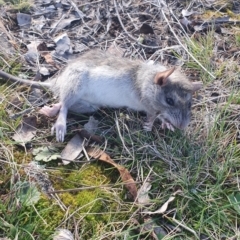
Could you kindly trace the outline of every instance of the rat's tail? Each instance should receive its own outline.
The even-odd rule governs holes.
[[[51,87],[51,83],[47,82],[37,82],[30,80],[26,80],[12,75],[5,72],[1,70],[0,71],[0,78],[2,78],[6,80],[9,80],[13,82],[17,82],[17,83],[29,85],[33,87],[42,89],[49,88]]]

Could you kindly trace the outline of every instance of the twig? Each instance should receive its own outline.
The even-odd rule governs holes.
[[[122,142],[123,146],[130,156],[134,159],[134,156],[133,155],[129,150],[125,144],[124,139],[121,134],[120,129],[119,122],[117,116],[116,117],[116,121],[115,119],[116,125],[120,139]]]
[[[125,185],[122,183],[118,183],[120,184],[108,184],[96,186],[85,186],[77,188],[72,189],[56,190],[49,191],[46,193],[51,194],[61,193],[70,192],[75,192],[85,190],[90,190],[98,188],[101,189],[108,188],[112,188],[114,186],[121,186]]]
[[[170,29],[170,30],[176,39],[182,47],[189,55],[202,69],[208,73],[211,77],[215,79],[216,77],[211,73],[196,59],[188,50],[182,43],[179,39],[172,27],[167,18],[163,10],[162,9],[161,7],[161,11],[161,12]],[[160,9],[160,6],[158,6],[159,7]]]
[[[156,55],[163,51],[173,49],[179,48],[182,46],[178,45],[174,45],[170,47],[166,47],[158,50],[152,54],[152,56],[147,60],[150,60]]]
[[[192,233],[195,237],[195,239],[200,239],[196,232],[192,229],[188,227],[176,219],[175,218],[171,218],[165,215],[163,216],[165,217],[169,220],[174,222],[188,231]]]
[[[75,10],[78,14],[81,19],[84,26],[90,30],[91,33],[92,29],[92,28],[89,27],[84,20],[84,18],[85,14],[81,11],[80,11],[78,7],[74,2],[73,0],[67,0]],[[95,41],[97,42],[95,38],[89,34],[89,38],[90,36]]]
[[[58,25],[66,16],[66,13],[65,15],[64,13],[55,25],[51,30],[49,34],[51,35],[56,29]]]
[[[78,7],[74,2],[73,0],[68,0],[68,1],[72,6],[78,14],[81,19],[83,20],[83,17],[86,15],[81,11],[80,11]]]
[[[6,62],[4,58],[0,56],[0,57],[5,64],[10,68],[12,67]]]
[[[114,4],[116,13],[119,21],[124,31],[129,37],[130,38],[136,42],[139,46],[152,49],[158,49],[162,47],[160,46],[150,46],[139,43],[139,41],[134,37],[126,30],[125,26],[124,26],[119,13],[118,10],[116,2],[116,0],[114,0]],[[163,50],[173,49],[173,47],[167,47],[161,50],[165,51]]]
[[[103,2],[105,0],[100,0],[98,1],[93,2],[89,2],[82,4],[78,5],[78,7],[87,6],[85,5],[90,5],[91,3],[91,5]]]

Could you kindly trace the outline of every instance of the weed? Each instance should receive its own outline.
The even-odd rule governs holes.
[[[12,8],[19,11],[24,12],[28,12],[33,3],[32,2],[31,0],[2,0],[0,3],[0,5],[3,5],[9,3],[7,4],[11,4]]]
[[[214,40],[213,31],[209,31],[206,35],[202,36],[198,36],[196,39],[192,38],[191,41],[188,41],[187,44],[189,50],[195,57],[209,72],[213,71],[212,61],[214,54]],[[200,74],[200,79],[202,79],[202,81],[207,82],[212,81],[212,79],[207,72],[203,71],[197,63],[191,59],[185,64],[187,68],[191,69]]]

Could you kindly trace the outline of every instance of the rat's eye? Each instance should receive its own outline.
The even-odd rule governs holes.
[[[174,106],[174,102],[172,98],[166,98],[166,101],[168,105],[173,106]]]

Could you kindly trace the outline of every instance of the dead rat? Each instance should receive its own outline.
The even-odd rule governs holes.
[[[193,92],[199,90],[202,86],[202,82],[190,82],[178,69],[172,68],[168,69],[164,66],[159,64],[151,64],[137,60],[132,60],[116,57],[100,50],[91,50],[84,54],[79,58],[69,62],[67,66],[58,77],[53,78],[45,82],[36,82],[29,80],[20,79],[4,72],[0,70],[0,77],[39,88],[48,88],[53,94],[59,98],[59,103],[55,104],[51,107],[45,106],[40,110],[41,113],[51,117],[58,115],[57,121],[52,128],[52,134],[56,131],[56,140],[63,142],[66,131],[66,122],[68,110],[79,113],[86,113],[93,112],[102,107],[120,108],[125,107],[138,111],[144,111],[147,115],[147,120],[144,124],[144,130],[151,131],[155,119],[160,118],[162,122],[162,126],[174,131],[174,127],[183,129],[190,123],[192,96]]]

